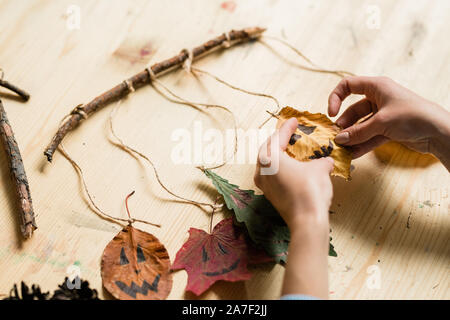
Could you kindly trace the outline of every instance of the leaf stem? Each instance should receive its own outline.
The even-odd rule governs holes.
[[[128,202],[129,198],[135,194],[135,191],[132,192],[126,197],[125,201],[127,213],[130,220],[132,220],[132,217],[131,217],[128,205]]]

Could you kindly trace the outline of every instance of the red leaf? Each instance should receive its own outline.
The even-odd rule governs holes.
[[[247,244],[242,233],[234,227],[232,218],[221,220],[214,228],[211,235],[202,230],[191,228],[189,231],[189,239],[178,252],[174,263],[172,267],[173,270],[185,269],[188,274],[188,283],[185,291],[190,291],[197,295],[199,295],[206,291],[211,285],[220,280],[231,281],[236,281],[247,280],[251,278],[251,273],[247,270],[248,258]]]

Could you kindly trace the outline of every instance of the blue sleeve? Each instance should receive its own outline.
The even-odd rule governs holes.
[[[287,295],[281,296],[280,300],[320,300],[319,298],[307,295],[301,294],[289,294]]]

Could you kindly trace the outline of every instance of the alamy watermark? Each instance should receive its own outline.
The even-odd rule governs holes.
[[[377,5],[369,5],[367,6],[366,7],[366,24],[367,28],[373,30],[377,30],[381,28],[381,8]]]
[[[81,29],[81,8],[77,5],[72,5],[74,4],[67,6],[66,15],[66,26],[68,30],[77,30]]]
[[[232,128],[226,129],[222,131],[217,129],[211,128],[205,129],[201,121],[194,121],[192,131],[185,128],[179,128],[174,130],[171,135],[171,141],[175,143],[171,151],[171,160],[173,164],[205,165],[206,166],[213,165],[227,160],[227,163],[234,164],[256,164],[258,153],[260,147],[273,132],[273,129],[251,129],[245,130],[241,128],[236,129]],[[235,146],[236,136],[238,146],[236,154],[233,157]]]
[[[80,266],[76,264],[71,264],[73,265],[68,266],[66,270],[67,277],[66,284],[67,288],[71,290],[76,289],[81,289],[81,270]]]
[[[366,270],[369,275],[366,279],[366,287],[371,290],[377,290],[381,289],[381,270],[379,266],[375,265],[371,265]]]

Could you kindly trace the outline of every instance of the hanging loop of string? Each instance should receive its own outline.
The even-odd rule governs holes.
[[[127,219],[111,216],[113,215],[108,214],[101,209],[99,207],[95,202],[90,192],[85,179],[83,171],[76,161],[72,158],[64,148],[63,144],[60,144],[58,148],[63,155],[71,164],[77,173],[82,183],[83,189],[88,199],[88,203],[92,210],[101,218],[115,223],[124,222],[131,224],[135,222],[138,222],[154,226],[160,228],[161,225],[149,222],[148,221],[129,217],[129,219]]]
[[[250,95],[268,98],[274,101],[277,107],[277,109],[273,112],[275,113],[279,113],[281,109],[281,107],[279,101],[273,96],[268,94],[255,92],[244,89],[231,84],[207,71],[192,67],[191,68],[192,73],[200,73],[206,75],[227,86],[233,89]],[[259,127],[260,128],[266,124],[269,119],[268,119],[262,123]]]
[[[275,49],[262,39],[267,39],[274,40],[282,44],[290,49],[295,53],[302,58],[313,67],[313,68],[299,64],[298,66],[303,69],[314,72],[334,74],[342,78],[349,76],[355,76],[352,72],[341,70],[331,70],[325,69],[315,63],[298,49],[292,45],[288,42],[280,38],[273,36],[268,35],[264,35],[258,39],[259,42],[271,48],[278,53]]]
[[[204,206],[211,207],[213,210],[223,205],[216,205],[216,203],[206,203],[193,200],[183,197],[178,195],[172,191],[163,183],[158,171],[154,163],[146,155],[130,146],[124,143],[124,142],[116,133],[113,122],[115,114],[116,114],[121,102],[120,100],[113,109],[110,114],[109,119],[109,125],[110,131],[112,135],[116,140],[114,144],[122,149],[132,155],[137,155],[143,159],[148,162],[153,169],[156,179],[160,186],[168,193],[174,197],[184,202],[200,206]]]
[[[156,77],[150,67],[146,68],[148,73],[151,80],[151,84],[156,91],[165,98],[169,101],[179,104],[187,105],[192,107],[198,110],[202,110],[199,106],[207,108],[214,108],[221,109],[225,111],[230,114],[233,120],[234,134],[235,132],[234,141],[234,148],[233,153],[220,164],[218,165],[208,167],[204,166],[197,166],[197,168],[203,171],[216,169],[222,167],[226,164],[233,159],[237,152],[238,146],[238,141],[237,124],[236,117],[232,111],[228,108],[224,106],[220,105],[203,103],[193,102],[188,100],[181,97],[175,93],[160,81]],[[174,98],[170,97],[156,86],[155,87],[155,83],[161,87],[169,94]]]
[[[281,110],[280,102],[273,96],[268,94],[255,92],[244,89],[231,84],[228,82],[209,72],[192,66],[193,58],[192,51],[185,49],[183,50],[188,53],[188,57],[183,64],[183,68],[189,73],[192,73],[195,77],[197,72],[208,76],[230,88],[250,95],[268,98],[274,101],[277,107],[276,114]],[[261,128],[268,120],[259,126]]]
[[[217,207],[213,208],[212,212],[211,213],[209,228],[209,233],[212,234],[213,226],[213,220],[215,211],[220,208],[223,207],[223,203],[220,207]],[[220,198],[220,197],[221,196],[217,197],[214,203],[216,205]]]
[[[299,50],[288,42],[280,38],[268,35],[264,35],[256,40],[260,42],[260,43],[266,46],[272,50],[277,54],[279,54],[277,50],[264,41],[263,38],[268,39],[274,40],[286,46],[312,66],[313,67],[309,67],[301,64],[295,64],[300,68],[308,71],[322,73],[332,74],[336,75],[341,78],[345,78],[347,76],[354,76],[354,74],[348,71],[340,70],[328,70],[323,68],[319,66],[310,59]],[[280,110],[279,108],[277,112],[271,112],[267,111],[271,116],[264,121],[260,128],[269,121],[273,117],[279,118],[278,117]]]
[[[197,77],[197,73],[206,75],[220,83],[230,88],[250,95],[268,98],[274,101],[277,107],[275,113],[278,113],[281,109],[279,101],[273,96],[268,94],[250,91],[236,86],[228,82],[209,72],[192,66],[193,61],[193,57],[192,50],[184,49],[182,50],[188,54],[188,58],[184,61],[183,67],[187,72]],[[258,127],[261,128],[271,118],[269,118]],[[229,41],[229,34],[224,34]]]

